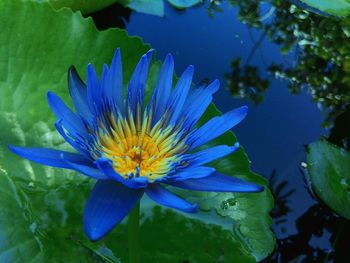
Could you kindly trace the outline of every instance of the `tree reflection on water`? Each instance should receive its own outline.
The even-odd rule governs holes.
[[[287,66],[279,63],[271,63],[266,69],[276,77],[287,80],[289,84],[289,90],[295,94],[306,88],[312,96],[314,100],[330,110],[329,119],[331,121],[336,116],[343,112],[346,104],[350,103],[350,48],[348,44],[350,36],[350,20],[330,16],[326,16],[310,12],[295,5],[290,1],[274,0],[268,1],[271,5],[270,20],[262,15],[260,0],[231,0],[231,5],[239,7],[238,19],[251,27],[259,29],[273,42],[279,45],[281,53],[286,54],[295,49],[298,57],[296,63]],[[266,86],[267,80],[259,76],[258,68],[247,63],[240,67],[236,64],[239,59],[235,58],[232,64],[232,72],[226,76],[230,91],[235,95],[251,99],[255,102],[261,102],[268,87]],[[257,79],[252,83],[251,77]]]

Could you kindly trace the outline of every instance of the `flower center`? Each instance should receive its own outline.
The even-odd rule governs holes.
[[[152,129],[150,126],[150,119],[145,115],[141,122],[135,121],[140,125],[135,125],[132,117],[127,118],[118,118],[118,121],[113,117],[109,118],[111,120],[109,129],[101,128],[99,135],[99,150],[102,155],[113,161],[113,167],[115,171],[126,179],[142,176],[147,178],[151,181],[153,181],[167,175],[179,162],[179,153],[182,153],[186,147],[182,140],[177,139],[177,133],[171,128],[162,128],[162,121],[158,122]]]

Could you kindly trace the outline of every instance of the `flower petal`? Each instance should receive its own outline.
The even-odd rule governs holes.
[[[106,83],[107,84],[102,87],[104,99],[109,101],[111,105],[116,105],[121,112],[124,108],[123,97],[123,82],[122,65],[121,58],[120,49],[118,48],[114,55],[111,65],[106,78]]]
[[[74,66],[69,67],[68,76],[68,83],[70,95],[76,111],[79,115],[89,122],[91,121],[93,117],[88,106],[87,97],[87,90],[85,85],[79,76]]]
[[[230,176],[225,175],[218,173],[214,173],[206,177],[198,179],[191,179],[183,181],[170,182],[167,184],[177,187],[190,190],[202,191],[217,192],[259,192],[263,191],[264,187]]]
[[[209,163],[210,162],[215,160],[226,156],[234,152],[239,149],[239,143],[237,143],[233,146],[222,145],[218,146],[217,146],[200,151],[193,154],[189,154],[188,156],[184,157],[183,161],[188,162],[192,166],[198,166]]]
[[[63,127],[68,131],[70,135],[75,137],[80,136],[87,136],[87,132],[83,122],[82,121],[76,114],[72,112],[58,96],[51,92],[47,93],[48,102],[52,110],[59,120],[60,119],[61,119]]]
[[[142,56],[134,71],[129,83],[127,91],[127,108],[130,107],[130,109],[134,109],[136,110],[138,104],[141,105],[143,104],[145,90],[146,86],[146,82],[148,74],[148,69],[152,58],[153,50],[149,50],[146,54]]]
[[[158,184],[150,184],[146,189],[146,193],[151,199],[160,204],[169,207],[185,212],[190,213],[194,213],[198,211],[198,205],[189,203],[186,201],[167,190]]]
[[[101,99],[101,90],[99,81],[96,73],[94,68],[92,64],[88,64],[87,71],[87,94],[88,104],[90,109],[94,114],[99,116],[100,115],[101,105],[102,100]]]
[[[128,188],[121,184],[110,180],[99,180],[92,191],[85,207],[83,220],[84,224],[84,229],[90,240],[95,241],[101,238],[114,227],[123,220],[123,219],[132,209],[141,198],[145,190],[138,189],[138,190]]]
[[[185,121],[183,127],[189,129],[191,129],[193,126],[199,119],[203,114],[211,102],[213,98],[213,94],[219,89],[220,84],[219,80],[215,80],[206,87],[202,87],[194,89],[187,98],[183,109],[183,113],[185,117]]]
[[[45,165],[62,168],[72,169],[67,163],[66,161],[73,163],[81,165],[85,165],[89,166],[93,165],[91,161],[83,156],[79,154],[58,150],[45,148],[30,148],[24,147],[14,146],[8,145],[9,149],[16,154],[22,157],[35,162]],[[62,153],[64,155],[66,162],[61,157]]]
[[[157,180],[155,181],[165,183],[176,181],[182,181],[190,179],[206,177],[215,172],[215,168],[209,167],[200,166],[198,167],[192,167],[186,168],[181,170],[176,173],[168,175]]]
[[[210,120],[198,129],[193,132],[189,137],[187,142],[190,146],[190,149],[193,149],[206,143],[212,140],[221,135],[239,123],[244,119],[247,114],[248,106],[244,106],[233,110],[226,113],[221,116],[215,117]]]
[[[92,161],[89,165],[85,164],[81,164],[69,161],[65,154],[61,154],[60,156],[62,160],[66,163],[68,167],[67,168],[74,170],[87,176],[92,178],[97,179],[104,180],[109,178],[93,164]]]
[[[124,178],[115,171],[111,164],[111,161],[107,158],[99,158],[99,159],[95,161],[96,166],[102,171],[110,178],[116,181],[121,183],[130,188],[137,189],[146,187],[148,183],[148,179],[144,177],[135,177],[130,179],[126,179]]]
[[[167,107],[168,114],[171,114],[170,123],[170,124],[174,125],[177,121],[182,111],[184,103],[185,103],[189,90],[191,86],[193,74],[194,72],[194,67],[191,65],[187,67],[187,68],[183,73],[179,79],[171,95],[171,97],[168,102]]]
[[[63,129],[62,120],[60,119],[54,123],[57,130],[64,139],[75,149],[84,156],[89,159],[91,156],[90,157],[90,152],[85,148],[87,147],[83,145],[78,143],[76,138],[71,135],[66,134],[66,132],[64,128]]]
[[[162,66],[157,83],[152,96],[151,105],[153,109],[153,118],[152,123],[155,124],[160,118],[165,109],[167,103],[171,92],[173,76],[174,72],[174,60],[172,55],[168,54],[165,59]]]

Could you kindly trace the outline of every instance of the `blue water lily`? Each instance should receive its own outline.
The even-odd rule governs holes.
[[[83,219],[85,232],[91,240],[98,240],[120,222],[140,200],[144,193],[159,204],[186,212],[192,213],[198,211],[198,206],[182,199],[165,188],[164,184],[180,188],[201,191],[230,192],[262,192],[263,187],[229,176],[218,173],[215,169],[205,165],[215,160],[235,152],[239,147],[238,143],[232,146],[222,145],[204,149],[200,147],[224,133],[243,120],[247,113],[247,106],[232,110],[219,117],[214,117],[199,128],[195,125],[212,101],[212,97],[219,87],[219,81],[215,80],[207,86],[191,87],[194,66],[189,66],[179,78],[174,88],[172,88],[174,65],[172,54],[167,55],[162,66],[156,86],[148,103],[144,100],[149,66],[152,58],[152,50],[143,55],[136,67],[128,84],[124,99],[122,65],[120,52],[118,48],[110,66],[104,65],[100,80],[91,64],[87,68],[87,82],[85,86],[73,66],[69,69],[68,78],[69,90],[75,109],[75,113],[55,94],[48,92],[48,103],[58,119],[55,125],[59,133],[78,153],[42,148],[8,147],[18,155],[40,164],[74,170],[97,180],[85,207]]]

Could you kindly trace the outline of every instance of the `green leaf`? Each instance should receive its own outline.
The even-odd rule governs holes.
[[[142,204],[143,208],[140,230],[141,254],[141,261],[149,263],[158,262],[176,263],[181,262],[199,262],[203,263],[224,262],[238,262],[251,263],[256,262],[254,257],[246,253],[242,244],[232,239],[230,231],[217,224],[206,223],[201,219],[190,218],[182,213],[175,212],[174,210],[166,209],[156,206],[152,201],[145,200]],[[127,249],[126,244],[122,241],[127,239],[126,225],[119,225],[112,234],[115,238],[116,242],[115,247],[118,254],[123,258],[127,258]],[[154,204],[150,206],[150,201]]]
[[[182,9],[191,7],[202,2],[202,0],[168,0],[169,3],[177,8]]]
[[[0,228],[1,237],[0,260],[6,262],[44,262],[119,262],[118,258],[127,259],[126,234],[124,225],[119,226],[103,240],[96,243],[89,242],[82,231],[82,211],[93,182],[73,172],[39,165],[20,158],[9,152],[6,146],[8,144],[55,148],[72,150],[60,137],[54,129],[55,117],[47,105],[46,92],[50,90],[56,93],[68,103],[70,102],[67,84],[67,70],[73,63],[84,80],[87,63],[91,62],[100,74],[103,63],[110,63],[116,48],[120,46],[122,53],[125,85],[127,83],[138,60],[150,47],[142,42],[140,38],[128,36],[124,30],[114,29],[98,32],[90,19],[83,18],[80,13],[74,13],[69,9],[54,11],[48,3],[40,4],[28,1],[13,0],[0,2],[0,24],[2,31],[0,35],[0,124],[2,128],[0,132],[0,197],[2,214]],[[191,193],[190,199],[196,199],[204,210],[216,209],[218,215],[208,212],[202,212],[191,219],[182,214],[165,211],[165,215],[159,211],[145,208],[142,232],[148,234],[142,237],[144,262],[154,262],[152,255],[156,256],[162,262],[177,262],[181,259],[200,262],[211,262],[220,261],[222,256],[230,262],[235,258],[235,262],[250,262],[264,257],[272,251],[274,244],[274,239],[270,229],[271,221],[268,212],[274,203],[267,187],[264,193],[256,194],[219,194]],[[265,180],[249,171],[249,162],[242,149],[237,153],[214,164],[219,171],[265,185]],[[148,90],[153,87],[161,64],[157,62],[152,64],[148,85]],[[232,133],[227,133],[215,143],[233,144],[235,139]],[[206,114],[206,120],[219,113],[212,105]],[[210,247],[202,240],[204,235]],[[215,225],[207,225],[207,220]],[[16,228],[12,228],[15,221]]]
[[[55,9],[59,9],[64,7],[68,7],[72,9],[74,11],[80,11],[84,14],[88,14],[102,9],[116,2],[117,2],[124,5],[128,3],[128,0],[45,0],[50,2],[50,3]]]
[[[318,9],[322,11],[333,15],[340,16],[346,16],[350,14],[350,1],[348,0],[301,0],[310,6]]]
[[[314,191],[321,200],[338,214],[350,220],[350,153],[343,149],[331,144],[323,140],[321,141],[315,142],[309,145],[307,158],[309,175]]]

